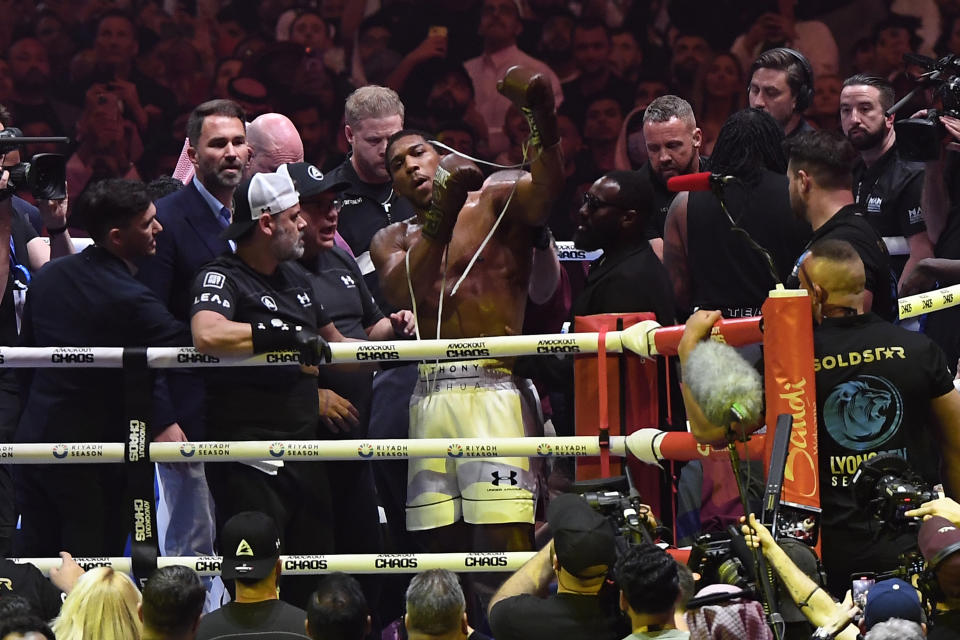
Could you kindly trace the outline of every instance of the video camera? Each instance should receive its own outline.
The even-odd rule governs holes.
[[[878,455],[862,462],[852,479],[852,488],[857,507],[872,515],[880,524],[880,531],[895,534],[917,529],[921,523],[919,519],[905,517],[904,512],[918,507],[922,504],[940,497],[940,494],[927,484],[923,478],[911,470],[906,460],[893,453]]]
[[[589,506],[602,515],[612,524],[619,538],[630,544],[639,544],[643,542],[653,542],[658,538],[670,538],[670,531],[664,527],[652,527],[646,519],[649,511],[638,495],[629,495],[629,481],[626,475],[596,480],[576,482],[573,487],[573,491],[582,495]]]
[[[950,54],[937,60],[925,56],[909,53],[904,55],[905,62],[922,67],[925,71],[918,79],[918,85],[885,113],[889,116],[895,113],[915,96],[918,91],[934,86],[934,100],[939,100],[942,106],[940,110],[928,109],[926,117],[903,119],[894,124],[900,155],[909,161],[929,161],[938,159],[940,155],[940,144],[947,133],[938,116],[945,115],[960,118],[960,56]]]
[[[39,199],[60,200],[66,198],[66,156],[62,154],[43,153],[34,155],[29,162],[22,162],[5,168],[9,173],[8,182],[0,197],[8,197],[19,190],[28,189],[34,197]],[[24,144],[39,143],[50,143],[69,144],[69,137],[25,137],[18,128],[10,127],[0,131],[0,154],[4,154],[19,148]]]

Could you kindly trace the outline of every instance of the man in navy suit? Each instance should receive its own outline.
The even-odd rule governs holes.
[[[156,202],[157,218],[165,229],[157,237],[157,255],[143,263],[137,277],[155,292],[178,320],[189,322],[190,289],[195,276],[202,266],[230,249],[228,241],[220,239],[220,232],[230,223],[230,206],[235,188],[242,178],[243,170],[249,159],[243,109],[230,100],[211,100],[194,108],[187,125],[188,155],[195,168],[195,175],[185,188]],[[214,522],[213,505],[201,463],[157,465],[170,518],[163,544],[165,554],[188,556],[213,554]],[[156,439],[169,441],[200,440],[204,438],[204,384],[197,375],[186,370],[170,370],[167,376],[174,411],[179,420]]]

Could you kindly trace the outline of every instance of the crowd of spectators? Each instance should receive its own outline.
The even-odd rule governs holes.
[[[473,277],[489,277],[506,260],[509,285],[502,287],[521,319],[505,332],[558,333],[564,320],[606,313],[651,313],[663,325],[686,322],[706,331],[719,318],[758,316],[768,291],[779,283],[808,290],[821,350],[883,336],[914,375],[822,371],[818,362],[824,567],[795,552],[739,506],[733,472],[711,460],[686,464],[674,478],[634,477],[657,519],[674,529],[662,542],[623,546],[606,519],[566,492],[575,474],[557,458],[548,469],[514,458],[509,471],[444,471],[455,478],[474,474],[462,519],[486,526],[486,536],[461,530],[461,497],[437,510],[437,487],[408,500],[406,462],[163,464],[158,471],[167,507],[163,553],[223,556],[221,576],[206,579],[177,565],[160,568],[142,587],[109,566],[84,571],[66,554],[49,578],[4,558],[68,550],[82,556],[120,555],[125,537],[121,465],[0,468],[0,639],[302,637],[327,639],[960,637],[960,505],[941,498],[912,512],[917,521],[895,539],[864,545],[873,529],[847,494],[856,465],[877,453],[898,453],[950,494],[960,491],[960,408],[950,381],[960,356],[956,309],[896,328],[897,297],[960,282],[960,215],[956,215],[960,119],[939,118],[945,139],[936,157],[906,157],[892,123],[935,105],[930,91],[919,93],[901,109],[885,112],[912,88],[919,69],[905,54],[960,56],[960,1],[942,0],[9,0],[0,21],[0,130],[15,128],[28,137],[66,136],[70,141],[0,146],[0,165],[10,168],[41,153],[64,154],[67,198],[42,197],[0,175],[0,344],[33,346],[191,345],[207,356],[298,350],[304,367],[203,374],[185,370],[157,376],[152,437],[159,441],[406,437],[421,432],[406,422],[411,395],[435,396],[417,366],[324,372],[327,342],[441,336],[442,310],[472,319],[459,321],[455,336],[488,335],[482,320],[510,305],[470,305],[458,297],[445,309],[446,261],[434,328],[414,298],[435,283],[418,270],[405,222],[413,216],[438,223],[445,241],[462,252],[466,224],[480,207],[466,192],[485,192],[485,204],[503,195],[508,219],[522,208],[525,224],[497,233]],[[110,441],[120,423],[119,372],[46,370],[20,378],[0,369],[0,442]],[[517,487],[543,506],[537,555],[509,577],[426,571],[413,577],[284,576],[279,555],[534,549],[533,527],[504,527],[473,503]],[[793,602],[793,618],[771,621],[754,591],[707,585],[662,549],[740,523],[780,582],[780,605]],[[524,426],[573,436],[578,401],[569,358],[519,359],[506,379],[533,378],[513,388],[527,403],[515,409]],[[715,430],[680,392],[674,362],[659,362],[660,427],[681,429],[685,410],[703,443]],[[707,170],[729,185],[722,203],[715,191],[673,194],[666,180]],[[841,603],[851,570],[877,571],[878,582],[860,600]],[[903,546],[918,548],[927,569],[912,583],[895,576]],[[555,240],[604,252],[594,263],[559,262]],[[442,192],[471,184],[445,214]],[[834,425],[863,418],[854,436],[838,435]],[[439,521],[403,512],[415,499]],[[76,257],[73,241],[90,235],[93,246]]]

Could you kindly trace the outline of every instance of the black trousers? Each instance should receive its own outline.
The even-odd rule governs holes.
[[[62,549],[78,557],[122,555],[129,532],[124,505],[128,471],[118,464],[70,464],[66,465],[26,465],[17,467],[14,474],[18,509],[22,519],[15,545],[17,555],[31,557],[55,557]]]
[[[13,542],[17,519],[17,514],[12,469],[12,465],[0,465],[0,558],[10,557],[13,549]],[[12,383],[0,385],[0,443],[11,443],[18,423],[20,412],[20,401],[16,386]]]
[[[273,477],[240,462],[215,462],[206,465],[207,480],[215,502],[218,533],[232,516],[244,511],[260,511],[272,517],[276,523],[281,535],[281,553],[285,555],[314,554],[328,554],[334,551],[334,521],[330,486],[324,464],[319,462],[286,462]],[[319,576],[287,576],[282,578],[280,596],[286,602],[304,608],[319,580]],[[232,550],[220,549],[221,553],[228,553]]]

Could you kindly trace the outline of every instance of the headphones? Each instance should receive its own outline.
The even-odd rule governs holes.
[[[800,84],[796,92],[796,111],[801,113],[807,109],[812,103],[814,94],[814,73],[811,65],[807,58],[797,50],[786,47],[777,47],[766,51],[761,54],[761,57],[771,54],[781,54],[790,58],[801,67],[801,79]],[[755,66],[754,69],[759,68]]]
[[[797,50],[786,47],[782,47],[772,50],[789,55],[800,65],[802,72],[801,82],[796,94],[796,110],[801,113],[807,109],[812,103],[814,94],[814,73],[811,65],[807,58]]]

